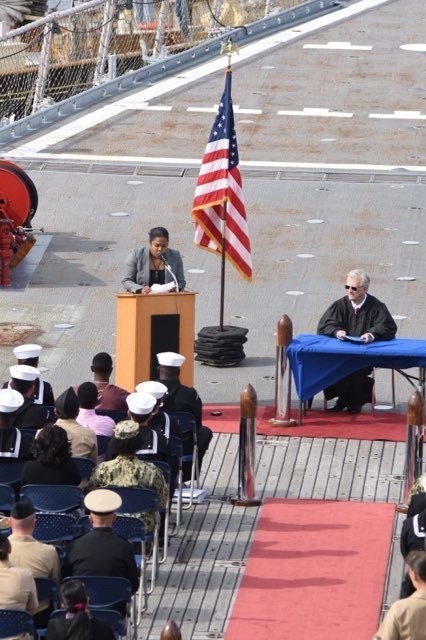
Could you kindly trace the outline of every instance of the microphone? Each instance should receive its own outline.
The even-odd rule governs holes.
[[[160,259],[164,264],[166,269],[168,270],[172,277],[176,287],[176,292],[179,292],[179,287],[176,276],[175,275],[169,264],[163,254],[158,255]]]

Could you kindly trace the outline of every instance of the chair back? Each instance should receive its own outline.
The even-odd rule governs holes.
[[[130,516],[118,515],[112,526],[113,532],[129,541],[129,542],[133,543],[142,542],[145,538],[145,530],[143,522],[138,518]],[[82,535],[92,530],[92,526],[87,515],[81,517],[78,521],[77,525]]]
[[[116,512],[126,514],[136,514],[148,511],[158,511],[158,496],[154,490],[137,487],[126,487],[108,486],[104,488],[110,489],[119,494],[122,500],[122,504]]]
[[[105,456],[105,453],[106,454],[111,437],[110,436],[102,435],[97,435],[96,437],[97,441],[98,455],[100,457]]]
[[[61,513],[84,508],[84,493],[79,487],[72,485],[66,485],[30,484],[21,487],[21,497],[24,496],[30,499],[33,504],[36,511],[46,512]]]
[[[45,513],[41,512],[36,514],[36,522],[33,537],[40,542],[49,543],[62,543],[70,541],[74,539],[78,532],[74,517],[68,514],[60,513]]]
[[[182,458],[183,454],[183,444],[181,438],[180,438],[176,436],[170,436],[169,441],[171,456],[178,459],[179,460]]]
[[[15,501],[15,492],[10,485],[6,484],[0,484],[0,512],[10,512],[12,508]]]
[[[162,471],[165,480],[168,485],[170,485],[171,475],[171,471],[170,466],[167,462],[159,460],[150,460],[151,464],[153,464]]]
[[[107,410],[100,410],[96,409],[96,414],[103,416],[107,416],[113,419],[115,423],[128,419],[128,415],[127,411]]]
[[[2,459],[4,460],[0,460],[0,483],[11,485],[20,482],[22,471],[24,465],[24,461],[11,459],[6,460]]]
[[[121,615],[118,611],[110,609],[98,609],[100,608],[93,609],[89,606],[91,617],[101,620],[111,628],[117,640],[126,635],[126,628]],[[65,617],[65,609],[57,609],[52,612],[49,619]]]
[[[22,634],[27,633],[34,637],[34,624],[32,615],[27,612],[22,610],[0,609],[0,638],[8,638],[21,635]]]
[[[71,457],[78,470],[82,479],[88,480],[92,472],[96,465],[94,463],[91,459],[82,457]]]
[[[91,609],[109,609],[122,602],[130,603],[132,598],[132,588],[130,582],[126,578],[106,576],[72,576],[63,580],[62,584],[70,580],[81,580],[84,584],[87,593],[89,597],[90,605]]]
[[[39,602],[48,601],[52,604],[53,608],[55,609],[58,603],[58,588],[56,583],[52,579],[45,577],[36,577],[34,578],[36,586],[38,599]]]
[[[176,418],[179,426],[180,431],[182,435],[189,433],[193,433],[196,437],[197,425],[196,420],[193,414],[189,412],[179,411],[168,411],[169,416]]]
[[[26,436],[28,438],[32,437],[30,438],[34,439],[36,435],[38,428],[24,427],[18,429],[21,433],[22,436]]]

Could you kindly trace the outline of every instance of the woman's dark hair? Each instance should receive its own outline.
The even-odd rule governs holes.
[[[163,227],[153,227],[149,232],[149,239],[151,243],[155,238],[159,238],[160,237],[165,238],[169,241],[169,233],[167,229]]]
[[[419,577],[421,581],[426,582],[426,551],[416,550],[412,551],[407,555],[406,562],[409,568]]]
[[[110,440],[106,457],[107,460],[112,460],[118,455],[128,456],[132,456],[140,449],[142,444],[140,432],[135,436],[130,438],[124,439],[120,439],[113,436]]]
[[[79,580],[67,580],[61,587],[61,597],[62,605],[66,612],[72,616],[66,620],[66,640],[89,640],[92,638],[91,627],[91,622],[86,610],[87,606],[87,594],[83,582]]]
[[[3,561],[8,559],[10,552],[10,542],[7,536],[3,534],[0,534],[0,561]]]
[[[47,466],[57,468],[67,459],[71,458],[71,444],[68,438],[67,433],[62,427],[52,424],[48,424],[41,430],[35,439],[32,446],[32,453],[34,458]]]

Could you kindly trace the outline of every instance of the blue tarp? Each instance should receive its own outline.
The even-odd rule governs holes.
[[[300,334],[294,338],[287,348],[286,352],[293,375],[298,395],[301,401],[307,400],[322,390],[346,376],[365,367],[375,367],[401,369],[406,369],[416,367],[426,367],[426,340],[404,339],[395,339],[388,341],[379,341],[366,344],[352,343],[331,338],[320,335]]]

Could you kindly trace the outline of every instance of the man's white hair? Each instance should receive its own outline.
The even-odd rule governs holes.
[[[347,274],[347,278],[353,278],[359,281],[360,281],[361,286],[368,288],[370,283],[370,278],[366,271],[364,269],[358,268],[359,269],[354,269],[348,272]]]

